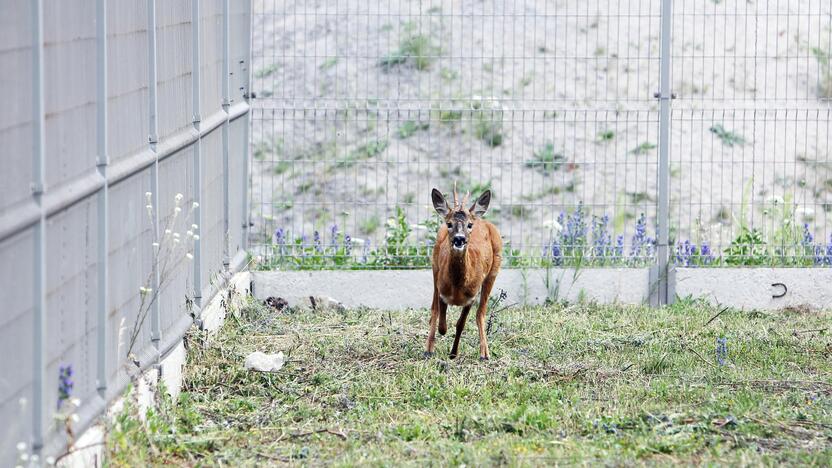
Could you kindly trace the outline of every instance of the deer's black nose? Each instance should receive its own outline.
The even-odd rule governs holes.
[[[466,241],[465,237],[462,235],[457,235],[453,237],[452,242],[454,247],[461,247],[465,245]]]

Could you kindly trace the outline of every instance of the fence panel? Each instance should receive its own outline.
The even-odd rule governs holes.
[[[658,112],[657,108],[660,1],[594,2],[332,2],[256,1],[253,21],[254,85],[258,97],[252,116],[254,250],[265,258],[267,267],[290,267],[301,261],[304,267],[387,268],[424,267],[438,221],[430,202],[430,188],[479,194],[488,187],[495,193],[488,219],[498,225],[509,248],[505,254],[509,265],[575,265],[646,264],[652,262],[655,233]]]
[[[0,175],[0,258],[6,267],[1,274],[4,311],[0,316],[0,351],[19,358],[9,360],[0,373],[0,416],[10,422],[0,433],[0,466],[13,466],[23,461],[20,452],[55,455],[66,446],[66,430],[55,417],[67,407],[60,394],[67,391],[82,401],[73,433],[82,432],[128,383],[127,367],[135,361],[145,370],[178,341],[191,321],[185,298],[201,293],[207,302],[215,290],[211,282],[224,268],[223,249],[235,225],[239,247],[244,218],[246,133],[248,106],[241,94],[246,90],[249,46],[241,34],[247,34],[248,2],[235,3],[235,38],[225,49],[226,8],[222,1],[210,2],[200,13],[195,2],[120,1],[74,2],[40,1],[11,3],[0,20],[0,81],[13,91],[0,121],[0,143],[13,156]],[[227,57],[236,59],[235,105],[226,112],[223,88]],[[189,258],[194,253],[174,246],[205,243],[201,264]],[[223,180],[233,166],[235,180],[226,192]],[[195,212],[199,211],[206,226],[192,227]],[[235,119],[226,139],[225,121],[231,116]],[[60,368],[72,368],[72,377],[60,376]],[[202,200],[198,211],[192,202]]]
[[[829,25],[832,3],[820,0],[794,2],[676,2],[673,18],[673,90],[671,184],[671,218],[676,240],[675,261],[682,266],[703,264],[808,266],[832,264],[827,247],[830,242],[829,213],[832,208],[832,167],[829,152],[830,99],[832,95],[832,72],[829,61],[832,48],[832,30]]]

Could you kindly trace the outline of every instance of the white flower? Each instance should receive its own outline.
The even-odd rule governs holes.
[[[159,243],[157,242],[153,242],[152,245],[154,248],[158,248],[159,247]]]
[[[54,457],[50,456],[45,459],[45,460],[48,465],[54,465],[56,461]]]
[[[198,225],[196,224],[192,224],[191,228],[195,231],[198,230]]]
[[[74,422],[79,422],[80,418],[78,414],[77,413],[73,413],[71,416],[71,420]]]
[[[174,213],[177,214],[181,212],[181,208],[177,206],[177,207],[174,208]]]
[[[181,193],[177,193],[175,196],[175,200],[177,203],[181,202],[184,197],[183,196]]]
[[[199,240],[200,236],[195,234],[194,237],[193,235],[194,240]]]
[[[25,453],[21,453],[19,457],[20,460],[23,461],[28,461],[29,459],[29,454]]]
[[[544,222],[544,226],[552,228],[555,232],[560,232],[563,228],[560,223],[555,220],[552,220]]]
[[[152,196],[152,192],[149,192],[149,191],[145,193],[146,200],[150,203]]]
[[[179,238],[175,238],[173,239],[174,243],[178,243],[180,242]]]
[[[194,235],[193,231],[189,230],[187,232],[186,230],[186,234],[189,238],[190,237]]]
[[[80,407],[81,403],[81,400],[78,398],[73,398],[69,400],[74,406],[79,407]]]
[[[178,239],[180,238],[180,234],[178,232],[174,232],[176,233],[173,233],[173,237],[174,239]]]
[[[173,232],[170,229],[166,229],[164,233],[166,234],[164,235],[169,235]]]
[[[35,454],[34,453],[31,457],[31,461],[34,463],[37,463],[39,459],[39,456]]]
[[[22,442],[18,442],[16,445],[17,450],[21,452],[25,451],[27,447],[27,445],[25,442],[21,441]]]
[[[197,202],[193,202],[193,205],[192,205],[194,209],[198,208],[199,207],[199,203]]]
[[[187,253],[186,256],[187,259],[189,260],[193,260],[193,255],[191,253]]]

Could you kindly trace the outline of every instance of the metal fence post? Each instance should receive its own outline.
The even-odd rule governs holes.
[[[33,142],[33,173],[32,194],[40,212],[39,219],[35,227],[34,238],[34,273],[33,284],[34,296],[33,300],[34,312],[33,360],[32,447],[36,454],[43,448],[46,422],[45,414],[46,376],[46,358],[47,314],[46,291],[47,285],[46,266],[46,216],[43,204],[43,197],[45,189],[45,148],[44,133],[45,129],[44,96],[44,51],[43,28],[43,0],[37,0],[32,3],[33,38],[33,96],[32,118]]]
[[[98,194],[98,251],[97,264],[98,279],[97,330],[97,363],[96,386],[101,397],[106,399],[107,385],[107,315],[109,306],[108,257],[109,238],[108,234],[109,190],[107,178],[107,167],[109,163],[108,146],[107,102],[108,98],[107,65],[107,11],[106,0],[98,0],[96,11],[97,45],[97,136],[97,169],[103,180],[103,185]]]
[[[225,114],[225,120],[222,127],[223,161],[223,266],[227,272],[230,262],[230,217],[229,160],[229,153],[230,123],[229,119],[230,93],[229,85],[230,77],[230,0],[224,0],[223,5],[223,51],[222,82],[222,107]]]
[[[201,168],[200,91],[201,72],[200,67],[200,29],[201,17],[199,1],[193,1],[192,6],[192,86],[193,125],[198,137],[194,143],[193,166],[194,170],[193,177],[194,187],[193,199],[196,204],[193,213],[194,219],[200,230],[204,229],[201,213],[202,209],[201,202],[202,168]],[[194,257],[193,261],[194,283],[194,303],[201,308],[202,304],[202,274],[201,237],[194,241]]]
[[[241,246],[244,250],[248,250],[249,246],[250,219],[249,188],[251,182],[249,173],[250,135],[252,118],[251,99],[253,98],[251,87],[252,24],[252,5],[251,0],[245,0],[247,22],[246,23],[247,32],[245,36],[247,39],[245,45],[246,51],[244,64],[242,62],[243,86],[243,96],[249,106],[245,119],[244,134],[244,144],[242,158],[243,168],[241,220],[242,224],[241,238]]]
[[[670,146],[670,106],[672,95],[670,88],[672,16],[672,0],[662,0],[661,13],[660,80],[660,89],[658,94],[659,104],[659,146],[658,185],[658,211],[657,254],[658,272],[657,281],[658,305],[663,305],[669,303],[668,290],[669,256],[669,193],[670,173],[669,168]]]
[[[151,198],[153,206],[152,216],[152,234],[154,243],[161,244],[159,239],[160,231],[159,226],[160,222],[159,163],[157,150],[158,136],[158,122],[157,115],[158,111],[157,96],[157,45],[155,0],[147,0],[147,7],[148,22],[147,26],[148,46],[148,78],[149,112],[148,142],[150,151],[154,153],[155,159],[151,168]],[[153,247],[152,258],[152,266],[151,287],[156,293],[154,301],[150,304],[151,326],[151,340],[157,347],[161,341],[161,316],[160,301],[161,291],[157,291],[160,286],[160,277],[158,252],[161,247]]]

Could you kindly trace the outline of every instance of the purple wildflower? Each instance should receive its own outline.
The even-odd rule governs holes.
[[[623,258],[624,248],[624,236],[619,234],[616,238],[616,241],[614,249],[613,258],[615,261],[619,260]]]
[[[597,259],[602,259],[611,255],[612,253],[612,239],[610,233],[608,232],[609,216],[606,214],[600,218],[593,217],[593,254]]]
[[[74,385],[72,380],[73,370],[71,365],[67,365],[65,366],[60,366],[59,371],[58,398],[57,405],[59,410],[64,401],[68,400],[71,396]]]
[[[370,250],[371,239],[366,239],[362,250],[362,260],[361,258],[362,263],[366,264],[368,261],[368,257]]]
[[[320,233],[316,230],[313,233],[313,241],[316,253],[323,253],[323,249],[322,246]]]
[[[726,364],[727,356],[727,338],[723,337],[717,339],[716,352],[716,358],[720,366],[724,366]]]
[[[690,242],[690,240],[686,240],[677,244],[676,249],[676,263],[682,266],[686,267],[690,267],[697,254],[697,249],[696,245]]]
[[[279,228],[275,231],[274,238],[274,242],[278,247],[278,252],[281,256],[286,254],[286,237],[285,232],[283,228]]]
[[[344,242],[345,255],[349,256],[351,255],[352,245],[352,240],[350,235],[345,233]]]
[[[709,265],[714,262],[715,258],[708,243],[704,240],[701,245],[700,252],[701,262],[705,265]]]
[[[646,235],[646,219],[643,212],[637,220],[634,234],[632,240],[630,254],[630,258],[634,259],[638,259],[642,258],[642,251],[645,247],[645,243],[649,243],[649,239]]]
[[[332,247],[333,251],[337,251],[337,244],[338,226],[337,224],[333,224],[330,229],[331,233],[331,237],[330,246]]]
[[[563,260],[562,253],[560,245],[556,239],[551,245],[551,249],[552,261],[554,265],[561,265]]]

